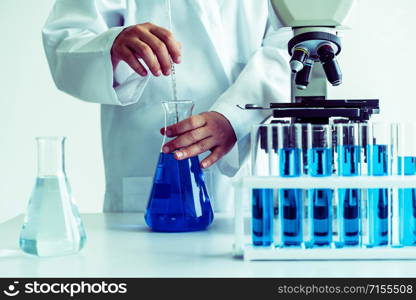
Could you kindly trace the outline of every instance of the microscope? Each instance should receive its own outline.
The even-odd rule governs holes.
[[[294,36],[289,42],[288,49],[291,56],[290,65],[294,79],[294,84],[296,88],[295,92],[293,96],[299,96],[303,95],[308,96],[314,95],[323,97],[326,93],[327,80],[334,86],[339,86],[342,82],[342,75],[336,57],[341,51],[341,41],[337,34],[337,29],[347,17],[353,6],[353,0],[320,0],[316,1],[288,0],[273,0],[272,3],[276,14],[284,25],[293,28]],[[307,91],[303,93],[297,91]]]
[[[292,73],[290,103],[270,103],[270,108],[264,108],[249,104],[244,107],[248,109],[272,109],[274,122],[280,119],[291,118],[291,123],[306,123],[317,124],[363,122],[367,122],[372,114],[379,113],[379,100],[375,99],[345,100],[327,100],[328,85],[339,86],[342,82],[342,73],[337,58],[342,48],[341,40],[338,35],[338,31],[344,28],[344,24],[354,5],[355,0],[271,0],[274,11],[284,26],[292,28],[294,35],[288,44],[288,51],[291,57],[290,66]]]
[[[405,144],[409,139],[403,128],[387,123],[369,123],[370,117],[379,112],[379,99],[336,100],[326,99],[329,85],[336,87],[342,83],[342,73],[337,58],[343,48],[337,31],[344,28],[345,22],[356,0],[270,0],[275,12],[284,26],[293,28],[293,38],[288,42],[289,62],[291,71],[291,102],[271,103],[269,107],[261,107],[251,104],[245,105],[246,109],[263,110],[271,115],[266,121],[253,126],[251,134],[251,176],[244,177],[236,185],[236,225],[235,254],[250,260],[321,259],[345,259],[349,254],[354,259],[376,258],[380,246],[385,259],[385,248],[416,244],[415,229],[408,230],[416,215],[408,212],[414,212],[415,194],[406,195],[394,189],[404,187],[404,175],[395,179],[395,174],[405,175]],[[245,233],[246,227],[242,204],[251,201],[251,243],[247,243]],[[416,150],[408,158],[409,164],[407,176],[416,174]],[[376,250],[355,251],[351,248]],[[289,99],[277,99],[285,102]]]

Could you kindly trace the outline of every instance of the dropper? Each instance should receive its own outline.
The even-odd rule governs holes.
[[[172,59],[173,58],[170,58],[171,66],[171,76],[170,74],[171,80],[172,95],[174,101],[178,101],[177,94],[176,75],[175,65]],[[171,0],[165,0],[166,7],[169,23],[169,31],[173,31],[172,19],[171,6]],[[176,121],[177,124],[179,121],[178,107],[179,106],[175,105]]]

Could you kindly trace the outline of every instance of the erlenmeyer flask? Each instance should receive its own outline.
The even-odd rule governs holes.
[[[40,256],[50,256],[65,255],[75,253],[82,249],[86,240],[86,236],[82,222],[80,218],[78,210],[73,198],[70,186],[65,172],[64,161],[64,137],[39,137],[36,139],[38,150],[38,172],[35,185],[30,198],[26,216],[21,232],[19,244],[21,249],[27,253]]]
[[[213,219],[213,211],[198,157],[194,157],[180,161],[174,158],[173,153],[165,154],[161,152],[159,158],[154,177],[153,184],[145,216],[145,220],[147,224],[153,231],[168,232],[181,232],[203,230],[207,228],[211,223]],[[165,112],[165,127],[174,124],[191,116],[193,107],[193,101],[170,101],[162,102]]]

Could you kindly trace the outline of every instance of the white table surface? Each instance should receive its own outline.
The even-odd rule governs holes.
[[[245,261],[241,259],[233,258],[231,250],[233,239],[233,218],[216,214],[215,220],[208,231],[187,233],[151,233],[144,224],[143,214],[82,214],[88,237],[87,245],[78,255],[52,258],[40,258],[22,253],[18,247],[18,238],[23,216],[19,216],[0,225],[0,277],[416,277],[416,261]]]

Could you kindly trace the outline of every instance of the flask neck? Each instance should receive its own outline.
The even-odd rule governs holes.
[[[57,176],[65,174],[64,157],[64,151],[65,137],[36,137],[37,142],[38,154],[38,172],[37,176],[42,177]]]
[[[177,123],[188,118],[192,115],[192,111],[194,106],[194,102],[190,100],[172,100],[170,101],[166,101],[162,102],[163,108],[164,108],[165,118],[165,126],[169,126]]]
[[[191,117],[194,106],[194,102],[190,100],[172,100],[170,101],[163,101],[162,103],[164,110],[164,126],[165,128],[169,126],[177,123],[190,117]],[[165,136],[163,144],[168,141],[172,139]]]

